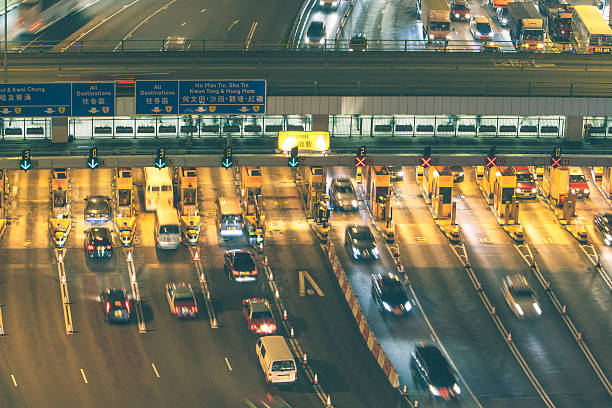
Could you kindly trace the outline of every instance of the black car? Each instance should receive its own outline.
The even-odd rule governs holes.
[[[393,181],[402,181],[404,176],[403,167],[401,166],[387,166],[387,169],[390,176],[390,180]]]
[[[412,306],[406,293],[405,289],[397,276],[390,272],[388,275],[380,274],[375,274],[371,275],[372,289],[372,293],[376,302],[378,303],[382,311],[389,312],[397,316],[403,315],[411,310]]]
[[[378,259],[380,255],[379,251],[376,245],[375,240],[368,226],[358,226],[355,224],[350,224],[346,227],[345,234],[345,247],[348,255],[355,259]]]
[[[85,209],[84,217],[86,222],[106,222],[110,220],[111,214],[111,210],[110,199],[105,196],[91,196],[85,199],[87,202]]]
[[[453,180],[455,183],[458,182],[462,182],[464,179],[464,172],[462,166],[450,166],[450,168],[449,169],[453,176]]]
[[[226,252],[224,255],[224,270],[230,279],[237,281],[253,281],[257,279],[258,271],[252,256],[249,252],[242,250],[232,250]]]
[[[102,227],[93,227],[95,228],[90,228],[85,231],[85,235],[84,248],[86,256],[90,258],[112,258],[113,254],[112,236],[108,228]]]
[[[305,40],[307,45],[320,47],[324,45],[325,41],[326,31],[324,23],[321,21],[313,21],[308,27]]]
[[[606,245],[612,245],[612,212],[600,212],[594,216],[594,223],[595,225],[602,235],[602,239],[603,239]]]
[[[450,365],[444,356],[436,346],[430,345],[418,345],[413,351],[410,364],[413,380],[416,384],[436,397],[440,397],[447,401],[457,398],[461,391],[460,387],[457,383]]]
[[[130,318],[131,307],[124,291],[120,289],[112,288],[108,288],[101,292],[99,298],[105,318],[106,322],[128,322]]]
[[[367,46],[368,44],[366,35],[362,33],[359,33],[352,36],[349,43],[349,51],[353,51],[364,52],[367,50]]]

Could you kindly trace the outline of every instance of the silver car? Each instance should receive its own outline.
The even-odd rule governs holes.
[[[331,183],[330,190],[330,197],[331,203],[334,209],[340,211],[358,211],[358,203],[355,191],[349,178],[334,178]]]
[[[513,274],[505,277],[503,281],[502,290],[504,297],[510,308],[517,318],[539,318],[542,314],[541,307],[532,290],[529,284],[523,275],[519,274]]]

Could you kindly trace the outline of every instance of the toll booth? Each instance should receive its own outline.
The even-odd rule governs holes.
[[[0,239],[3,237],[6,231],[8,214],[7,213],[7,204],[8,196],[10,188],[8,181],[7,171],[3,169],[0,169]]]
[[[301,166],[298,171],[297,176],[297,183],[302,195],[305,206],[307,217],[313,219],[318,217],[318,212],[322,202],[326,202],[327,198],[326,193],[326,170],[322,167]]]
[[[416,166],[416,180],[418,185],[422,185],[423,181],[424,173],[424,168],[420,166]]]
[[[607,198],[612,198],[612,168],[610,167],[604,167],[601,182],[602,187],[604,194]]]
[[[592,170],[592,174],[594,182],[602,182],[602,180],[604,173],[604,167],[598,167],[593,167]]]
[[[390,174],[385,166],[368,166],[366,176],[366,192],[367,202],[371,210],[375,220],[386,220],[390,215],[390,205],[391,189]]]
[[[180,214],[181,230],[186,242],[190,245],[196,245],[199,240],[199,236],[201,228],[201,221],[199,213],[199,204],[197,190],[198,183],[197,178],[197,170],[192,167],[177,167],[175,171],[176,190],[179,214]]]
[[[451,218],[452,203],[453,175],[447,166],[437,166],[435,167],[430,167],[431,171],[431,177],[429,177],[431,184],[431,198],[433,206],[433,213],[437,219]]]
[[[134,199],[134,187],[131,168],[118,168],[115,173],[113,187],[114,221],[114,225],[116,232],[120,239],[121,244],[126,247],[132,245],[133,239],[135,233],[136,219],[136,215]]]
[[[242,166],[240,169],[240,194],[242,205],[247,215],[254,215],[257,197],[262,194],[262,174],[259,166]]]
[[[553,206],[559,207],[563,206],[564,200],[568,194],[569,186],[569,168],[565,166],[554,168],[549,166],[544,168],[543,174],[542,187],[545,196]]]
[[[515,198],[516,180],[516,175],[512,167],[505,167],[497,167],[495,173],[495,180],[493,186],[493,206],[496,216],[504,218],[504,224],[508,224],[518,222],[518,202]]]
[[[63,248],[71,231],[72,220],[71,217],[71,187],[67,168],[57,168],[52,170],[51,177],[50,193],[51,209],[49,219],[49,229],[52,240],[56,248]]]
[[[484,175],[485,167],[486,166],[476,166],[474,167],[476,179],[477,183],[478,182],[482,181]]]

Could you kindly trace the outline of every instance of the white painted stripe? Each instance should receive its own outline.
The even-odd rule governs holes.
[[[161,11],[167,9],[170,5],[176,1],[177,0],[173,0],[171,1],[160,8],[147,17],[134,27],[122,40],[123,41],[132,36],[135,31],[137,30],[144,24]],[[121,47],[121,42],[113,49],[116,50]]]
[[[232,368],[227,357],[225,357],[225,361],[227,366],[230,372],[231,370],[232,372]]]
[[[85,383],[88,384],[88,381],[83,369],[81,367],[80,371],[82,375],[82,377]]]
[[[13,374],[11,374],[11,378],[14,385],[14,387],[18,387],[18,385],[15,378]]]
[[[161,378],[160,377],[159,373],[154,363],[151,364],[154,372],[157,378]]]

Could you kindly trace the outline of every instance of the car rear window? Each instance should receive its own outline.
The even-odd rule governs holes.
[[[582,175],[570,175],[569,178],[569,182],[574,183],[579,183],[586,182],[586,180],[584,176]]]
[[[244,271],[249,271],[254,269],[255,267],[254,263],[251,256],[247,253],[236,253],[235,256],[234,263],[234,267]]]
[[[467,6],[463,4],[455,4],[454,6],[454,10],[468,10]]]
[[[335,185],[335,191],[339,193],[346,194],[350,193],[354,193],[354,191],[351,184],[349,183],[339,183]]]
[[[179,226],[177,225],[161,225],[160,228],[159,233],[162,234],[179,234]]]
[[[516,175],[517,182],[533,182],[533,178],[531,174],[529,173],[520,173]]]
[[[251,318],[254,319],[261,319],[268,320],[272,318],[272,314],[268,311],[259,311],[257,312],[253,312]]]
[[[374,239],[369,228],[354,228],[353,230],[353,234],[354,238],[360,241],[370,241],[370,242],[374,241]]]
[[[272,371],[278,372],[289,371],[295,370],[295,364],[293,360],[281,360],[279,361],[274,361],[272,365]]]
[[[483,34],[487,34],[491,32],[491,28],[489,24],[487,23],[477,23],[476,25],[477,31]]]

